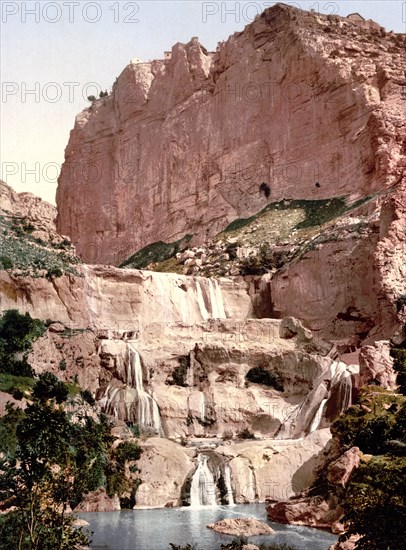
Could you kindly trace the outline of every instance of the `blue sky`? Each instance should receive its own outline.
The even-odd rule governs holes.
[[[144,60],[158,59],[177,42],[186,42],[196,35],[207,49],[215,50],[217,43],[236,31],[242,30],[261,11],[276,2],[243,0],[233,2],[186,0],[170,1],[117,1],[103,0],[13,1],[1,0],[1,50],[0,64],[2,85],[0,135],[1,177],[18,191],[30,191],[54,203],[57,176],[76,114],[89,105],[86,96],[95,93],[96,89],[108,89],[133,56]],[[378,22],[388,30],[406,32],[406,2],[402,0],[380,0],[368,1],[352,0],[318,1],[293,0],[284,2],[305,9],[313,8],[322,13],[335,13],[343,16],[355,11]]]

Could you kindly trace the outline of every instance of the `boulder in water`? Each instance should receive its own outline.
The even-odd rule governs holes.
[[[212,524],[208,524],[207,527],[217,532],[224,534],[235,536],[246,536],[244,537],[263,535],[269,535],[274,534],[274,530],[268,525],[254,518],[228,518]]]

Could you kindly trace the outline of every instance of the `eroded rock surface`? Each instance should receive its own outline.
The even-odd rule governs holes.
[[[172,242],[188,234],[195,235],[194,242],[202,242],[224,228],[230,221],[256,213],[268,203],[259,189],[261,182],[270,185],[272,200],[295,198],[317,199],[344,196],[362,197],[387,189],[398,182],[401,175],[403,120],[403,38],[375,27],[362,27],[345,18],[312,14],[281,4],[267,10],[243,31],[222,42],[215,53],[208,53],[196,39],[173,46],[171,59],[128,65],[118,78],[109,96],[96,101],[78,116],[67,147],[57,193],[59,231],[70,236],[83,259],[89,263],[119,263],[143,246],[157,241]]]
[[[254,518],[228,518],[212,524],[208,524],[207,527],[217,532],[224,534],[244,537],[274,534],[274,530],[266,524]]]

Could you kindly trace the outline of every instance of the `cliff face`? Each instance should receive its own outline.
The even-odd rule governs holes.
[[[175,241],[187,234],[193,234],[195,243],[202,242],[224,228],[230,221],[256,213],[268,203],[259,190],[260,183],[267,183],[271,189],[270,201],[285,198],[322,199],[341,196],[362,197],[390,187],[400,180],[402,165],[402,87],[404,80],[401,37],[376,29],[361,28],[351,21],[335,16],[318,16],[279,4],[267,10],[241,33],[235,33],[211,55],[194,39],[188,44],[178,44],[173,47],[171,60],[128,65],[117,80],[110,95],[95,102],[78,116],[67,147],[57,193],[59,232],[69,235],[85,262],[118,264],[143,246],[156,241]]]

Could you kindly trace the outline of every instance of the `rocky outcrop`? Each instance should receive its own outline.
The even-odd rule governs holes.
[[[86,262],[118,264],[143,246],[156,241],[173,242],[188,234],[194,235],[194,242],[202,242],[222,229],[232,220],[256,213],[269,202],[259,188],[262,182],[270,186],[272,200],[287,198],[325,199],[341,196],[364,197],[395,185],[401,176],[403,121],[402,117],[403,51],[404,38],[374,26],[362,28],[348,19],[305,12],[279,3],[266,11],[242,32],[233,35],[211,55],[194,39],[187,44],[175,44],[170,60],[131,64],[119,76],[109,96],[96,101],[78,116],[67,147],[57,192],[58,231],[71,237],[81,256]],[[354,262],[362,251],[354,250]]]
[[[343,510],[339,503],[337,496],[341,489],[345,488],[354,470],[359,467],[360,459],[360,451],[357,447],[353,447],[326,466],[327,469],[326,478],[330,484],[330,488],[335,486],[336,490],[331,489],[328,496],[313,496],[307,495],[296,497],[284,502],[270,502],[267,506],[268,518],[274,521],[297,525],[305,525],[322,529],[332,530],[336,533],[341,533],[345,530],[342,524]]]
[[[212,524],[208,524],[207,527],[215,531],[223,534],[244,537],[275,534],[275,531],[270,526],[254,518],[228,518]]]
[[[171,507],[180,505],[181,489],[186,479],[194,470],[194,465],[192,459],[194,451],[183,447],[167,439],[161,438],[149,438],[142,446],[143,452],[137,466],[140,470],[140,477],[142,482],[137,491],[137,501],[136,508]]]
[[[288,502],[283,502],[271,503],[267,505],[268,518],[272,521],[280,523],[296,525],[304,525],[321,529],[330,530],[332,524],[336,522],[342,515],[342,510],[335,509],[331,510],[327,501],[319,497],[305,497],[294,499]]]
[[[57,215],[56,207],[36,196],[31,193],[24,192],[22,193],[17,193],[0,179],[0,201],[1,209],[13,216],[20,218],[26,218],[37,227],[35,236],[42,238],[47,241],[49,236],[57,236],[56,227],[55,223]]]
[[[74,509],[74,512],[109,512],[116,511],[121,509],[119,499],[117,495],[110,497],[107,494],[104,488],[101,487],[85,496],[81,503]]]
[[[278,440],[250,441],[221,446],[216,451],[228,458],[231,472],[232,486],[236,503],[246,503],[270,500],[284,500],[300,493],[310,487],[314,481],[314,470],[318,460],[318,456],[331,437],[329,430],[325,428],[301,440]]]
[[[377,341],[370,345],[362,346],[359,356],[360,370],[360,387],[365,385],[376,384],[386,388],[394,390],[396,387],[396,373],[393,369],[393,360],[390,355],[390,345],[389,341]]]
[[[169,331],[171,326],[186,327],[216,318],[224,318],[244,319],[250,316],[252,308],[250,299],[247,293],[247,283],[241,278],[234,279],[210,280],[203,278],[193,278],[180,275],[152,273],[136,270],[122,270],[106,266],[89,267],[89,266],[76,267],[81,276],[75,277],[66,275],[53,279],[16,277],[11,273],[0,271],[0,288],[2,295],[0,310],[16,307],[22,311],[27,311],[40,319],[58,321],[73,329],[92,328],[121,334],[125,332],[134,334],[147,328],[152,333],[158,334],[165,329]]]

